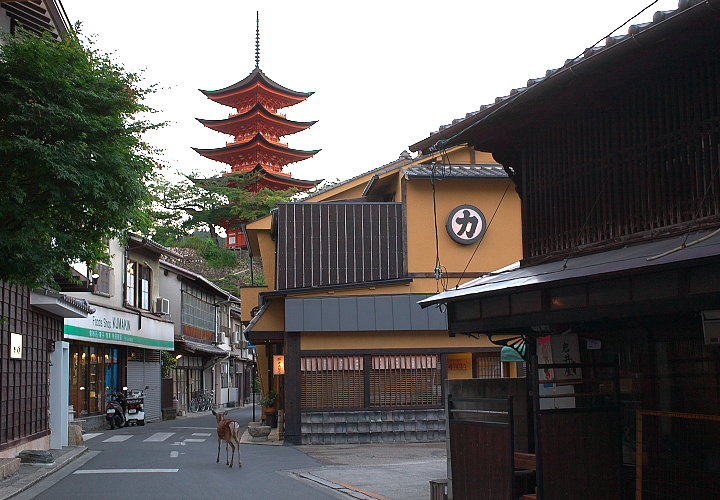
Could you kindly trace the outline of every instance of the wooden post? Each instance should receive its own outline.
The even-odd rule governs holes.
[[[643,417],[642,412],[638,410],[636,413],[636,500],[642,500],[643,494]]]

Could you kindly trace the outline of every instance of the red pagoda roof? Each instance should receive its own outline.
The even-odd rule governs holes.
[[[222,148],[208,149],[192,148],[198,153],[207,158],[226,163],[233,167],[241,165],[260,164],[268,168],[276,167],[279,171],[284,165],[309,158],[316,154],[321,150],[313,150],[309,151],[292,149],[282,144],[269,141],[258,132],[251,140],[244,142],[231,144]]]
[[[280,173],[269,171],[259,164],[249,172],[253,174],[260,174],[261,178],[254,184],[247,187],[252,191],[254,186],[257,186],[257,190],[267,187],[273,190],[285,190],[291,188],[296,188],[304,190],[312,188],[318,184],[321,180],[312,181],[293,178],[288,174]]]
[[[275,109],[279,109],[299,103],[307,99],[314,92],[300,92],[292,90],[278,84],[266,76],[257,66],[246,78],[234,84],[222,89],[210,91],[199,90],[213,101],[239,109],[252,105],[258,102],[264,103]]]
[[[229,134],[237,137],[245,132],[257,132],[266,129],[273,135],[277,137],[293,134],[308,128],[318,121],[300,122],[292,121],[283,116],[271,112],[258,103],[246,112],[224,119],[216,120],[197,119],[200,123],[213,130],[223,133]]]

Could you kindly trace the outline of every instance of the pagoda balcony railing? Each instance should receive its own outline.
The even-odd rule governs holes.
[[[245,140],[239,140],[226,142],[226,146],[231,146],[243,144],[247,142],[255,136],[250,136]],[[268,142],[285,147],[289,147],[288,143],[283,143],[276,140],[273,140],[263,136]]]
[[[237,116],[239,116],[245,113],[253,107],[251,106],[240,110],[239,109],[237,113],[230,113],[227,118],[233,118]],[[286,119],[288,119],[287,118],[286,114],[278,113],[274,111],[270,110],[267,111],[269,111],[276,116]]]

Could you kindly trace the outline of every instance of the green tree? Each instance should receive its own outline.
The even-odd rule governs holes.
[[[150,197],[145,183],[155,168],[154,150],[141,139],[143,132],[161,125],[137,117],[153,111],[142,102],[155,88],[141,88],[139,75],[126,70],[107,55],[94,49],[90,40],[82,41],[78,28],[61,41],[24,34],[5,36],[0,47],[0,214],[0,279],[25,283],[32,286],[53,284],[53,276],[67,273],[70,264],[75,261],[95,262],[105,258],[107,241],[131,227],[141,228],[149,222],[147,215]]]
[[[218,231],[220,227],[239,227],[241,223],[251,221],[266,215],[280,203],[289,201],[298,190],[292,189],[275,191],[268,188],[254,189],[255,185],[261,178],[261,174],[243,173],[232,173],[225,175],[219,175],[208,178],[201,178],[194,174],[188,175],[180,182],[172,183],[164,179],[158,179],[150,186],[155,196],[156,208],[154,215],[158,225],[156,230],[163,234],[175,234],[178,238],[195,230],[208,229],[213,239],[218,242]]]

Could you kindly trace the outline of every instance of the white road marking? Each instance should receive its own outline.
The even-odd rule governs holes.
[[[172,427],[170,428],[177,429],[186,429],[205,430],[216,430],[216,427]]]
[[[83,434],[83,440],[86,441],[103,434],[104,433],[86,433],[88,434]]]
[[[79,470],[72,473],[74,474],[113,474],[136,473],[176,473],[180,469],[90,469],[86,470]]]
[[[170,454],[170,458],[177,458],[179,456],[179,452],[177,451],[171,451]]]
[[[158,432],[143,440],[145,441],[143,442],[160,442],[164,441],[176,433],[170,432]]]
[[[192,433],[192,436],[203,436],[207,437],[211,436],[211,433]]]
[[[107,439],[103,440],[103,442],[123,442],[131,438],[133,436],[131,435],[115,435]]]
[[[184,446],[187,444],[184,442],[175,442],[170,445],[177,446]]]
[[[205,439],[194,439],[188,438],[183,441],[185,442],[204,442],[207,440]]]

